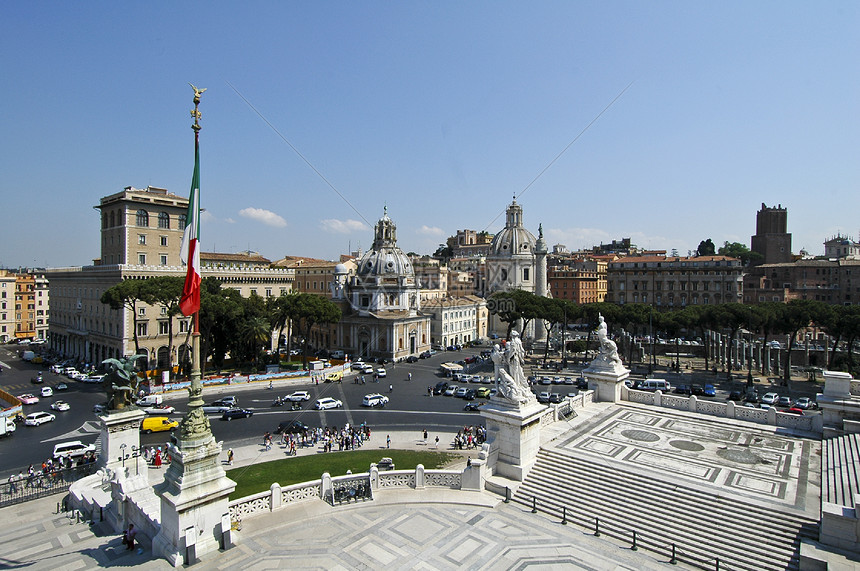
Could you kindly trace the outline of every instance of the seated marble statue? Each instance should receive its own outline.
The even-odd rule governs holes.
[[[598,359],[610,365],[623,365],[619,356],[616,343],[608,338],[608,329],[604,317],[599,313],[599,323],[597,331],[599,344],[600,344]]]

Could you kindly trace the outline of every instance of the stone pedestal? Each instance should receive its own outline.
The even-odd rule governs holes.
[[[517,481],[523,481],[529,471],[534,464],[540,447],[540,437],[541,417],[548,409],[533,399],[522,405],[495,397],[479,410],[486,421],[488,435],[490,466],[493,474],[505,477]]]
[[[589,385],[589,389],[595,390],[595,401],[604,402],[617,402],[621,401],[621,388],[625,380],[629,377],[630,371],[622,366],[606,367],[608,366],[601,366],[595,361],[586,369],[582,373],[587,380]]]
[[[161,528],[153,543],[153,554],[166,558],[174,566],[194,563],[200,556],[219,550],[224,534],[229,538],[230,526],[228,496],[235,488],[236,484],[226,476],[220,461],[221,443],[216,442],[210,432],[199,437],[182,440],[180,446],[171,444],[168,448],[171,460],[163,482],[155,487],[155,492],[161,499]]]
[[[849,373],[833,371],[824,371],[825,386],[823,394],[819,394],[816,400],[821,411],[824,433],[824,437],[831,437],[844,432],[853,430],[852,426],[860,422],[860,398],[852,397],[851,390],[852,377]]]
[[[98,463],[101,468],[107,468],[115,471],[123,465],[123,460],[134,462],[133,455],[139,448],[140,444],[139,433],[141,423],[146,414],[141,410],[136,408],[128,408],[119,410],[114,410],[101,415],[101,453],[98,459]]]

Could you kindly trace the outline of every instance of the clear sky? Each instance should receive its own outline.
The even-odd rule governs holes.
[[[860,2],[839,2],[596,2],[566,0],[555,2],[408,1],[398,2],[4,2],[0,8],[0,162],[2,193],[0,267],[86,265],[99,254],[98,200],[125,187],[158,186],[187,197],[193,168],[192,83],[208,89],[202,98],[201,169],[204,251],[257,251],[272,260],[297,254],[330,259],[373,241],[371,228],[387,204],[403,250],[429,254],[458,228],[497,231],[513,194],[523,206],[525,225],[535,233],[542,222],[548,242],[576,249],[629,236],[640,247],[688,252],[702,240],[749,242],[761,204],[786,206],[794,249],[822,255],[824,239],[840,231],[858,239],[860,219]]]

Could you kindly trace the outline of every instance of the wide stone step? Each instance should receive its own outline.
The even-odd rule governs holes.
[[[594,526],[595,517],[601,517],[601,532],[623,541],[632,541],[633,529],[639,536],[636,542],[647,548],[667,555],[671,542],[682,548],[679,557],[711,569],[716,557],[731,564],[726,567],[741,569],[797,569],[797,553],[800,537],[814,537],[817,521],[794,514],[787,514],[753,505],[741,504],[702,490],[684,487],[551,451],[542,450],[534,467],[513,498],[515,502],[528,507],[532,506],[532,497],[536,497],[539,511],[561,517],[564,508],[568,520],[588,528]]]
[[[586,476],[585,481],[605,481],[614,482],[620,479],[626,484],[618,490],[623,494],[634,494],[637,498],[643,495],[652,494],[658,497],[672,496],[675,502],[693,507],[702,502],[707,502],[711,506],[717,505],[718,513],[738,519],[750,521],[753,526],[764,517],[769,521],[768,525],[780,524],[791,525],[806,523],[812,520],[808,517],[799,513],[778,511],[753,504],[741,503],[732,498],[727,498],[714,493],[696,488],[683,486],[670,482],[618,469],[610,469],[601,464],[587,461],[579,458],[563,455],[556,452],[546,451],[546,458],[556,472],[563,474],[572,472]],[[579,487],[572,488],[578,493]]]
[[[745,529],[727,525],[727,521],[705,520],[699,513],[674,510],[665,512],[645,502],[604,502],[598,494],[579,497],[575,508],[563,494],[542,495],[540,491],[536,495],[539,510],[561,517],[564,508],[567,520],[572,520],[587,528],[594,528],[595,518],[600,517],[600,531],[621,540],[632,541],[632,532],[636,530],[639,543],[665,553],[669,551],[672,543],[696,561],[713,563],[717,556],[724,560],[745,559],[749,563],[756,562],[749,569],[785,569],[783,562],[773,565],[774,555],[785,549],[785,543],[792,543],[788,539],[783,543],[771,541],[756,543],[754,549],[734,541],[738,534],[743,533]],[[552,490],[557,481],[551,479],[535,478],[539,490]],[[530,498],[521,497],[514,499],[526,507],[530,505]],[[708,533],[706,538],[702,537],[699,527],[707,524]],[[787,561],[792,554],[785,553]]]

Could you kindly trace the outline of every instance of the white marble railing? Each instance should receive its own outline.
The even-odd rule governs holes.
[[[822,420],[819,414],[799,415],[781,412],[774,408],[768,410],[744,406],[738,406],[732,401],[725,403],[702,399],[695,396],[688,397],[672,395],[664,395],[660,391],[652,392],[629,389],[625,387],[622,391],[622,399],[636,403],[698,413],[717,417],[738,419],[781,427],[814,432],[822,432]]]
[[[860,380],[852,380],[850,383],[850,394],[853,396],[860,396]]]
[[[270,490],[230,501],[229,510],[231,518],[234,522],[263,513],[272,512],[291,504],[311,499],[321,499],[326,479],[335,485],[352,479],[359,480],[369,480],[372,490],[401,488],[419,490],[426,487],[447,488],[457,490],[462,488],[463,471],[451,470],[426,470],[420,465],[413,470],[379,471],[374,464],[369,472],[332,478],[325,474],[322,479],[282,487],[276,483],[272,484]]]

